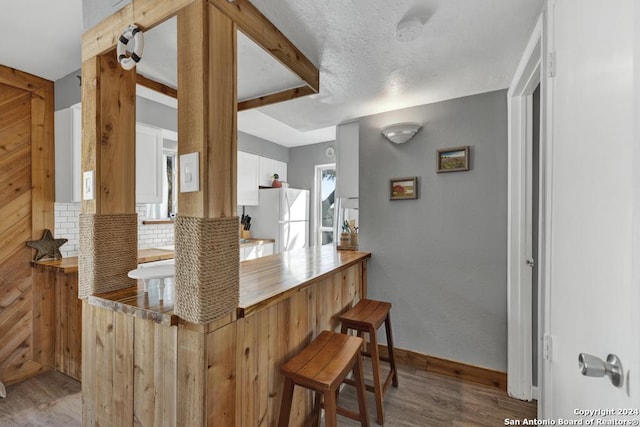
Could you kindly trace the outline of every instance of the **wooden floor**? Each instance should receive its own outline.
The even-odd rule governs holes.
[[[407,367],[399,366],[399,389],[390,388],[385,396],[386,426],[410,427],[467,426],[503,426],[505,418],[516,419],[535,418],[537,405],[508,398],[506,393],[493,388],[462,382],[456,379]],[[7,388],[7,399],[0,399],[0,426],[7,427],[29,426],[70,427],[81,425],[81,407],[80,386],[78,382],[58,373],[48,373]],[[353,387],[346,386],[340,397],[340,404],[352,408],[357,408]],[[372,393],[367,393],[370,424],[375,427],[375,409]],[[359,426],[357,422],[339,416],[339,426]],[[365,368],[370,364],[365,359]]]

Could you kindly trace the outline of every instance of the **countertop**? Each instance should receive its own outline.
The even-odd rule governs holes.
[[[73,273],[78,271],[78,257],[68,257],[57,260],[44,260],[31,262],[33,266],[42,266],[49,269],[66,273]],[[174,258],[174,252],[170,250],[160,249],[140,249],[138,252],[138,263],[143,263],[162,260],[170,259]]]
[[[310,248],[271,255],[240,263],[240,298],[237,314],[239,318],[278,302],[330,275],[371,257],[371,253],[362,251],[338,251],[331,244],[318,248]],[[151,286],[148,295],[144,293],[141,282],[137,287],[130,288],[89,297],[90,304],[154,321],[166,325],[178,325],[178,318],[173,311],[174,298],[173,285],[166,286],[164,301],[159,301],[157,286]]]
[[[78,257],[67,257],[59,260],[44,260],[31,262],[33,266],[42,266],[49,269],[66,273],[73,273],[78,271]],[[174,250],[165,248],[160,248],[140,249],[138,252],[138,263],[144,263],[169,259],[174,259]],[[268,243],[274,243],[275,239],[262,239],[257,238],[253,239],[247,239],[247,242],[240,243],[240,247],[248,247]]]

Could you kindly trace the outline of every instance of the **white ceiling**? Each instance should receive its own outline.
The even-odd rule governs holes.
[[[346,2],[323,0],[251,0],[319,69],[321,89],[319,94],[239,113],[239,129],[286,146],[300,145],[335,139],[335,125],[362,116],[474,94],[508,87],[520,57],[541,9],[544,0],[353,0]],[[55,80],[80,67],[81,0],[52,1],[48,0],[3,0],[3,12],[0,18],[0,63]],[[297,86],[301,81],[240,34],[238,60],[238,93],[241,100]],[[176,86],[175,21],[169,21],[145,34],[145,51],[138,70],[147,76],[171,85]],[[419,39],[402,44],[395,39],[395,29],[398,22],[407,17],[417,17],[425,23]]]

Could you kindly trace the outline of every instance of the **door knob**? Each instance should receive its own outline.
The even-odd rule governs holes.
[[[623,370],[622,365],[618,357],[614,354],[608,354],[606,362],[597,357],[586,353],[580,353],[578,359],[580,372],[585,376],[594,377],[599,377],[608,376],[612,384],[616,387],[621,387],[623,382]]]
[[[525,262],[528,266],[533,268],[535,265],[535,260],[533,259],[526,259]]]

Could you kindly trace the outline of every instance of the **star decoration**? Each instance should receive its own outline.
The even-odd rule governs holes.
[[[55,259],[61,259],[62,257],[59,248],[69,240],[64,238],[58,239],[54,238],[50,230],[46,229],[41,240],[26,241],[27,246],[31,247],[37,250],[36,254],[33,261],[37,261],[45,257],[49,257]]]

